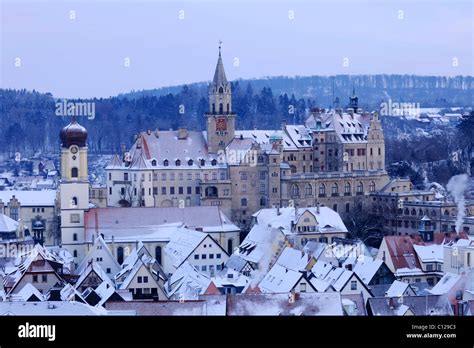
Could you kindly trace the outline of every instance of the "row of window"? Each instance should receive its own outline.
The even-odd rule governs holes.
[[[296,197],[300,196],[300,189],[298,184],[293,184],[291,188],[291,193],[292,197]],[[309,183],[305,185],[305,196],[313,196],[313,186]],[[336,182],[331,187],[331,195],[339,195],[339,186]],[[344,186],[344,195],[351,195],[351,184],[347,181]],[[326,186],[323,182],[319,186],[319,195],[322,196],[326,195]],[[364,193],[364,186],[362,182],[359,182],[356,187],[356,193]],[[375,182],[372,181],[369,186],[369,191],[374,193],[375,189]]]
[[[221,259],[221,254],[219,253],[215,254],[200,254],[202,255],[196,254],[194,255],[194,259],[197,260],[201,259],[204,260],[208,258],[210,259],[214,259],[214,255],[216,259]]]
[[[32,211],[33,213],[38,212],[38,213],[40,212],[44,213],[45,212],[45,208],[32,208]]]
[[[181,166],[182,162],[180,159],[176,159],[174,162],[176,166]],[[204,159],[201,159],[197,162],[201,165],[199,166],[205,166],[206,162]],[[193,166],[194,164],[194,160],[190,159],[187,161],[187,165],[189,166]],[[167,158],[163,162],[163,166],[169,166],[170,162]],[[216,166],[217,165],[217,161],[218,160],[214,159],[210,161],[212,166]],[[153,159],[151,162],[152,166],[157,166],[157,161]]]
[[[166,173],[161,173],[161,181],[165,181],[168,179],[173,181],[176,177],[175,173],[169,173],[169,177]],[[220,171],[220,180],[227,180],[227,175],[225,171]],[[186,173],[186,180],[193,180],[193,173],[190,172]],[[123,173],[123,181],[129,181],[130,177],[129,173]],[[194,173],[194,180],[201,180],[201,173]],[[184,180],[184,173],[178,173],[178,180]],[[212,180],[217,180],[217,173],[213,172],[211,175]],[[209,173],[204,173],[203,180],[209,180]],[[156,181],[158,180],[158,173],[153,173],[153,180]],[[145,181],[145,175],[143,172],[141,175],[141,181]],[[134,173],[133,177],[135,182],[137,181],[137,173]],[[108,176],[110,182],[112,179],[112,175],[110,172]],[[149,173],[148,181],[151,181],[151,173]]]
[[[41,278],[42,283],[46,283],[47,281],[47,274],[43,274],[42,273]],[[38,283],[38,275],[33,275],[32,278],[32,282],[34,283]]]

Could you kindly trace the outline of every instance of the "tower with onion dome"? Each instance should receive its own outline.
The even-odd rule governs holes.
[[[89,209],[89,191],[87,149],[87,130],[82,126],[73,118],[69,124],[62,129],[60,133],[61,147],[61,171],[60,194],[61,226],[61,243],[62,247],[68,250],[75,258],[77,265],[85,255],[84,230],[84,212]]]

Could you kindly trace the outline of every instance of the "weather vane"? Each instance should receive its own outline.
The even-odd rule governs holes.
[[[221,46],[223,42],[220,40],[219,40],[218,44],[219,44],[218,48],[219,46],[219,55],[221,52]]]

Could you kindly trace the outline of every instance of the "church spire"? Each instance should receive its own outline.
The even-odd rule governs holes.
[[[221,49],[222,41],[219,41],[219,52],[218,59],[217,63],[213,80],[213,85],[215,88],[222,87],[226,87],[228,83],[225,72],[224,67],[222,60],[221,53]]]

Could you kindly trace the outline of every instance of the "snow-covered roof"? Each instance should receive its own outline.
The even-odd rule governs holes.
[[[273,250],[283,238],[283,236],[280,229],[274,228],[261,224],[257,225],[254,225],[248,234],[242,242],[236,252],[236,255],[249,262],[258,263],[262,260],[262,258]]]
[[[175,231],[171,237],[169,242],[164,249],[167,254],[172,257],[174,266],[178,268],[203,241],[208,235],[204,233],[192,230],[185,228],[180,228]]]
[[[84,316],[107,315],[107,311],[102,308],[93,307],[89,305],[80,302],[60,301],[27,302],[0,302],[0,315],[36,316]]]
[[[13,196],[17,199],[22,206],[47,206],[52,207],[55,205],[56,195],[56,190],[25,191],[15,190],[10,191],[0,191],[0,200],[5,204],[9,202]]]
[[[15,294],[11,294],[11,300],[14,301],[29,301],[32,297],[36,297],[38,301],[43,301],[45,300],[44,295],[39,292],[39,290],[30,283],[27,283],[22,289]]]
[[[399,297],[403,296],[403,295],[409,286],[408,282],[404,282],[397,280],[395,280],[388,289],[385,294],[386,297]]]
[[[289,234],[293,233],[292,230],[292,223],[296,223],[301,216],[307,211],[314,215],[318,224],[317,231],[322,232],[329,232],[333,231],[338,232],[347,232],[347,229],[338,213],[328,207],[320,207],[318,213],[318,208],[314,207],[298,208],[287,207],[278,209],[270,208],[262,209],[252,215],[257,219],[257,223],[260,225],[270,226],[276,228],[282,228],[284,233]]]
[[[353,270],[366,285],[370,282],[382,265],[383,261],[378,259],[374,259],[373,258],[362,255],[358,257]]]
[[[339,293],[311,293],[310,292],[295,294],[295,301],[289,301],[289,293],[241,294],[233,294],[227,295],[227,315],[234,316],[268,315],[273,316],[279,315],[282,316],[319,316],[317,315],[330,316],[343,315],[341,296]]]
[[[186,261],[175,271],[165,284],[164,288],[168,298],[191,300],[196,299],[200,295],[204,294],[211,282],[211,278],[205,274],[201,273],[194,267]]]
[[[438,282],[431,290],[427,290],[432,294],[437,295],[441,295],[445,294],[449,291],[461,280],[462,276],[463,275],[457,275],[453,273],[448,272],[444,274],[444,275]]]
[[[81,286],[84,281],[91,273],[95,273],[103,282],[107,282],[112,286],[114,286],[108,275],[106,273],[102,268],[99,263],[93,261],[88,263],[84,270],[82,271],[80,276],[76,283],[75,282],[75,287],[76,289]]]
[[[415,245],[413,246],[417,255],[421,262],[425,263],[430,262],[434,262],[443,263],[444,261],[443,249],[443,245],[431,244],[433,245]]]
[[[17,231],[19,224],[18,222],[3,214],[0,214],[0,233],[3,232],[13,232]]]

